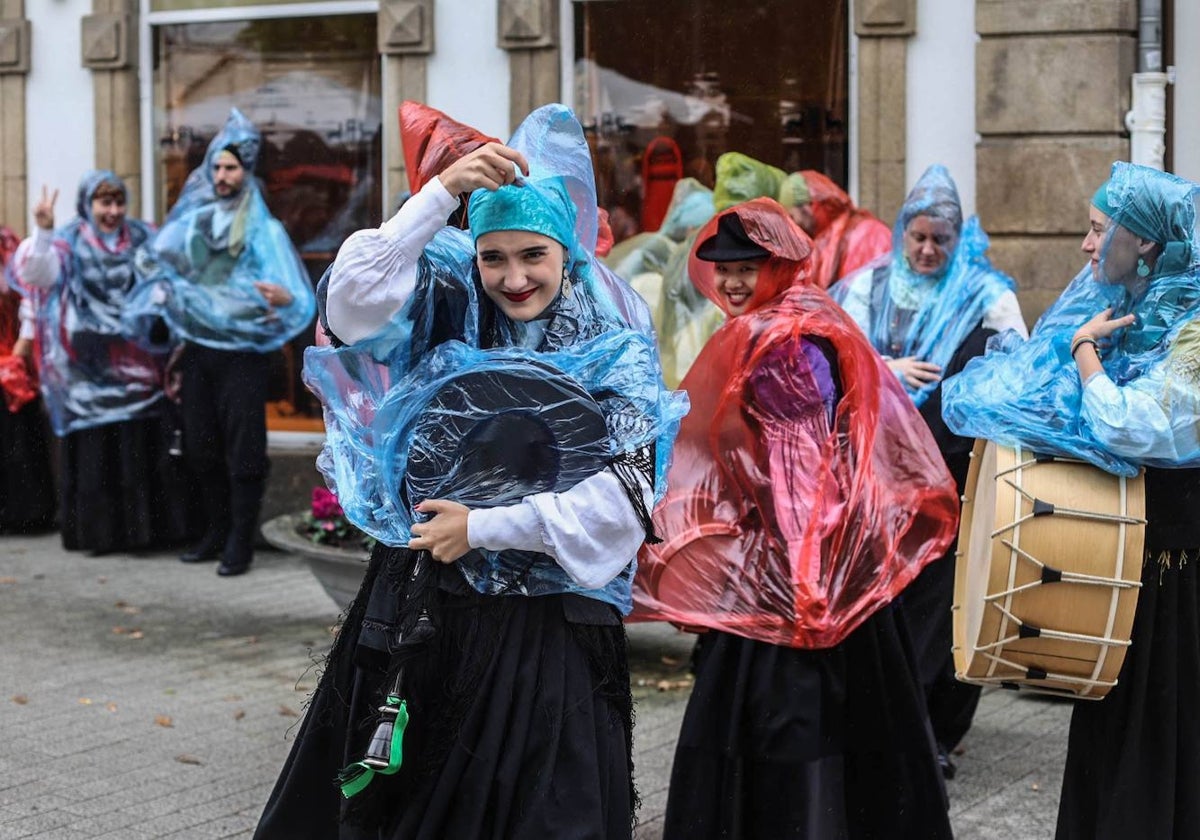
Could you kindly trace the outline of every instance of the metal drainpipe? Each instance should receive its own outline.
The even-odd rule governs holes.
[[[1138,37],[1138,71],[1132,75],[1131,110],[1125,115],[1125,124],[1131,135],[1130,158],[1132,162],[1162,170],[1164,166],[1166,121],[1166,86],[1172,80],[1163,69],[1162,18],[1162,0],[1139,0]]]

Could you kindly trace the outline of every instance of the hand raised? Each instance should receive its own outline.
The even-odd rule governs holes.
[[[521,153],[499,143],[492,142],[484,145],[456,161],[437,176],[448,192],[454,195],[471,192],[479,188],[495,190],[504,185],[514,183],[517,177],[518,166],[522,174],[529,175],[528,163]]]
[[[46,185],[43,185],[40,199],[34,206],[32,211],[35,223],[38,227],[47,230],[54,230],[54,208],[58,195],[58,188],[51,193]]]

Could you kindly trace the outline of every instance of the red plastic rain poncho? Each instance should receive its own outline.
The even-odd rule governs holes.
[[[455,120],[438,110],[418,102],[407,100],[400,105],[399,120],[409,187],[414,195],[431,179],[454,162],[487,143],[501,141]]]
[[[855,207],[849,195],[824,174],[811,170],[803,170],[802,174],[808,186],[811,198],[811,207],[816,225],[814,238],[815,251],[811,272],[811,283],[824,289],[881,256],[890,254],[892,249],[892,232],[889,227],[866,210]]]
[[[0,399],[0,409],[15,413],[37,397],[37,381],[25,359],[12,354],[14,345],[18,339],[20,326],[19,317],[20,297],[17,292],[9,288],[4,278],[4,268],[15,252],[19,240],[8,227],[0,227]]]
[[[685,626],[717,629],[769,643],[802,648],[830,648],[901,591],[925,565],[944,554],[956,530],[958,505],[953,483],[927,427],[896,380],[856,326],[824,293],[805,284],[810,241],[771,199],[759,199],[726,210],[738,214],[749,236],[774,255],[762,265],[748,313],[732,318],[711,338],[682,384],[693,405],[677,437],[666,496],[654,512],[654,525],[664,542],[642,548],[635,586],[635,619],[666,620]],[[818,415],[805,410],[814,403],[815,382],[805,365],[797,363],[801,337],[821,341],[834,350],[841,393],[831,431],[823,406]],[[699,289],[717,304],[713,264],[697,260],[693,252],[688,271]],[[715,232],[719,215],[707,224],[696,241],[701,243]]]

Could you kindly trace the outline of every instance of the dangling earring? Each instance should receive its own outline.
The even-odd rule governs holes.
[[[1144,278],[1148,277],[1151,273],[1151,269],[1145,262],[1143,258],[1139,257],[1138,260],[1136,272],[1139,277]]]
[[[572,285],[566,265],[564,264],[562,275],[562,293],[564,297],[568,297],[571,295]]]

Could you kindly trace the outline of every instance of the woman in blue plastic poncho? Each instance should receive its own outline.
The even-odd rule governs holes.
[[[632,705],[621,615],[630,611],[634,557],[650,529],[649,510],[663,489],[666,458],[684,405],[663,388],[647,310],[630,288],[595,261],[596,208],[590,158],[581,127],[565,107],[548,105],[528,117],[508,146],[487,142],[432,175],[382,228],[357,232],[346,242],[321,287],[323,315],[339,346],[308,351],[305,378],[325,403],[328,438],[321,464],[350,520],[379,539],[359,595],[351,607],[295,745],[258,828],[256,838],[630,838],[635,799],[631,774]],[[538,474],[538,451],[555,461],[552,480],[527,491],[525,477]],[[469,233],[445,224],[467,194]],[[406,136],[406,145],[438,158],[445,150]],[[526,437],[540,423],[541,444]],[[517,391],[533,399],[515,409]],[[562,411],[577,419],[556,426]],[[531,369],[538,382],[520,384]]]
[[[892,254],[834,286],[831,293],[862,328],[904,386],[928,424],[962,495],[973,439],[954,435],[941,420],[941,379],[960,371],[969,359],[982,353],[989,336],[1011,329],[1022,338],[1028,335],[1014,291],[1013,280],[994,268],[985,256],[989,240],[974,216],[964,221],[957,187],[944,166],[930,166],[909,193],[894,225]],[[928,567],[904,593],[903,602],[943,770],[950,777],[955,772],[950,753],[968,730],[979,699],[979,688],[956,682],[951,654],[951,610],[956,546],[952,545],[943,557]]]
[[[10,284],[35,303],[38,370],[52,429],[63,441],[60,463],[60,524],[64,548],[100,553],[146,549],[179,543],[191,537],[182,468],[166,455],[170,444],[163,419],[165,355],[148,352],[128,332],[121,320],[134,284],[133,254],[151,236],[152,228],[143,221],[126,218],[127,187],[114,172],[94,169],[81,178],[75,205],[76,217],[54,229],[55,192],[44,191],[33,209],[36,230],[22,243],[10,265]]]
[[[1200,296],[1200,245],[1196,223],[1200,186],[1164,172],[1118,162],[1088,208],[1090,226],[1082,247],[1091,260],[1038,322],[1027,344],[997,347],[944,384],[944,418],[953,430],[1041,452],[1079,457],[1113,473],[1131,475],[1144,465],[1147,515],[1145,564],[1129,650],[1115,686],[1102,701],[1075,704],[1058,823],[1057,838],[1193,837],[1200,822],[1200,725],[1195,711],[1200,688],[1200,584],[1196,560],[1200,553]]]

